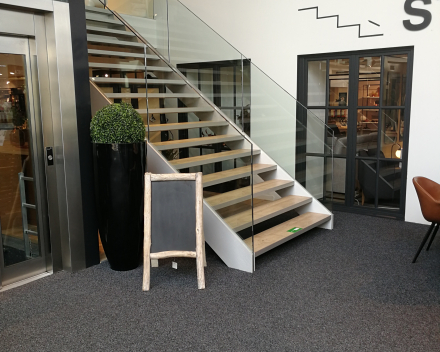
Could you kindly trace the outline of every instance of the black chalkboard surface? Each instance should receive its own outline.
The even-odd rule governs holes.
[[[165,182],[152,182],[151,189],[151,253],[179,250],[182,251],[195,251],[196,247],[196,236],[195,232],[196,224],[195,201],[196,197],[196,192],[195,181],[179,180],[174,181],[170,180]]]
[[[150,287],[150,260],[156,260],[173,257],[182,257],[195,258],[197,265],[198,289],[205,289],[204,268],[205,261],[204,252],[203,213],[203,196],[202,173],[184,174],[165,174],[161,175],[146,173],[145,178],[144,223],[144,259],[143,290],[148,291]]]

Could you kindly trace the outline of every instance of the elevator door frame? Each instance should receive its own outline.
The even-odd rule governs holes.
[[[47,52],[45,35],[44,16],[34,14],[35,28],[34,35],[19,36],[15,33],[3,33],[0,37],[0,53],[25,55],[26,73],[27,105],[29,126],[31,137],[29,152],[32,158],[33,178],[37,211],[37,220],[39,237],[40,257],[33,258],[5,267],[3,257],[3,244],[0,253],[0,288],[44,273],[52,270],[52,262],[49,235],[49,222],[46,185],[47,181],[45,169],[44,139],[50,139],[50,130],[46,130],[44,134],[42,116],[51,117],[51,110],[41,104],[40,90],[49,85],[49,77],[44,74],[44,68],[47,64]],[[49,92],[42,90],[42,94],[49,94]]]

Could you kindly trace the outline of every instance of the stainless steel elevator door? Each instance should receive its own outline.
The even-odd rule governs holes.
[[[44,222],[42,214],[47,214],[46,209],[41,209],[47,203],[41,201],[41,197],[44,193],[44,155],[42,155],[42,138],[39,102],[37,62],[34,39],[9,36],[0,36],[0,234],[0,277],[2,286],[40,274],[47,270],[46,259],[46,246],[45,242],[47,227]]]

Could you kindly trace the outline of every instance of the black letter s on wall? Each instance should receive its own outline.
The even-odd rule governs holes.
[[[417,31],[422,30],[428,27],[432,20],[432,14],[428,10],[413,8],[412,5],[415,1],[420,1],[418,0],[406,0],[404,7],[406,13],[410,15],[423,17],[424,21],[421,23],[416,25],[412,24],[410,20],[404,20],[403,23],[405,28],[410,31]],[[431,0],[420,0],[426,5],[432,3]]]

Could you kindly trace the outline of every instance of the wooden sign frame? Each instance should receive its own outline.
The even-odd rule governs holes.
[[[202,172],[197,173],[183,174],[157,174],[145,173],[145,180],[144,216],[144,251],[143,262],[144,266],[143,273],[143,291],[148,291],[150,288],[150,260],[155,260],[167,258],[180,257],[195,258],[197,265],[197,271],[198,289],[205,289],[204,264],[204,243],[203,220],[203,193]],[[196,188],[195,203],[196,224],[195,227],[196,247],[196,251],[179,251],[179,250],[151,253],[151,227],[152,201],[151,182],[165,182],[167,181],[195,181]]]

